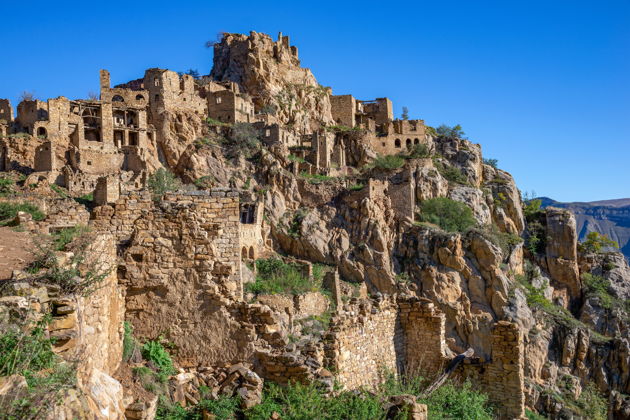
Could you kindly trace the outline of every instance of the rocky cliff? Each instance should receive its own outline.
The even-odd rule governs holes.
[[[545,197],[541,198],[543,207],[551,206],[565,208],[569,210],[575,215],[577,224],[577,231],[579,235],[579,239],[583,240],[589,232],[597,232],[606,235],[619,244],[620,250],[627,258],[630,258],[630,199],[607,200],[603,201],[587,202],[561,203]]]

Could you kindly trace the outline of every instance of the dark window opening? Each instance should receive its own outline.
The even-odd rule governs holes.
[[[406,147],[409,148],[411,147],[412,143],[411,139],[406,139]]]
[[[136,97],[136,100],[141,101],[145,99],[143,95],[138,94]]]
[[[46,138],[47,136],[47,131],[44,127],[40,127],[37,129],[37,133],[38,137]]]
[[[87,161],[87,165],[90,166],[92,165],[92,161]]]
[[[132,146],[138,146],[138,133],[136,132],[130,132],[128,133],[129,141],[129,145]]]
[[[241,207],[241,211],[240,222],[244,224],[253,224],[254,222],[254,216],[255,206],[251,204],[243,204]]]
[[[119,95],[116,95],[112,97],[112,102],[124,102],[124,98],[123,97]]]
[[[414,140],[414,145],[418,145],[419,144],[419,140],[420,139],[416,138]]]
[[[401,140],[399,139],[395,139],[395,146],[396,148],[400,148],[401,146]]]

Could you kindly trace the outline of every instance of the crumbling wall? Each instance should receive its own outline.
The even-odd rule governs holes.
[[[332,319],[329,331],[326,337],[326,356],[328,363],[336,373],[339,383],[348,389],[355,389],[363,387],[374,388],[379,385],[388,373],[397,373],[400,369],[404,356],[404,332],[398,316],[398,306],[394,299],[390,298],[377,302],[367,300],[351,302],[351,306]]]
[[[177,346],[176,358],[181,366],[213,365],[247,359],[254,350],[246,345],[253,341],[250,329],[236,320],[229,310],[230,303],[241,298],[239,227],[239,202],[238,192],[222,189],[209,192],[177,193],[166,194],[161,202],[154,204],[148,196],[130,195],[124,196],[113,206],[103,206],[97,209],[93,226],[111,231],[124,246],[122,252],[124,263],[118,268],[119,280],[127,289],[126,300],[127,318],[133,325],[137,336],[146,339],[154,339],[163,334]]]

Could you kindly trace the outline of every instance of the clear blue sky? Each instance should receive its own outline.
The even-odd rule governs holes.
[[[16,100],[22,90],[31,90],[41,99],[62,95],[78,99],[98,89],[98,69],[109,68],[114,84],[141,77],[145,68],[160,67],[175,70],[197,69],[204,75],[210,71],[213,53],[202,45],[221,31],[249,33],[250,29],[274,35],[281,31],[298,47],[303,66],[310,67],[321,84],[333,87],[335,94],[351,93],[361,99],[389,96],[394,102],[396,115],[407,105],[413,118],[421,118],[431,125],[460,123],[472,141],[482,144],[484,156],[498,159],[500,167],[512,173],[521,189],[565,201],[584,201],[630,197],[630,1],[466,1],[362,2],[220,2],[191,0],[182,2],[62,1],[4,2],[0,32],[3,47],[0,62],[0,96]]]

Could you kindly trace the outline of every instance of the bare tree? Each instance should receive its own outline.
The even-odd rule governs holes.
[[[20,96],[20,100],[23,101],[31,101],[35,99],[35,95],[34,92],[30,91],[23,91]]]
[[[89,100],[95,100],[93,101],[99,100],[99,94],[93,91],[90,91],[87,96]]]

